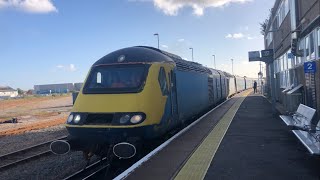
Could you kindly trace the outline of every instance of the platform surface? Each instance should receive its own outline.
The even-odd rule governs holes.
[[[154,180],[159,179],[320,179],[320,158],[317,156],[312,156],[280,119],[278,114],[272,115],[271,105],[265,97],[260,95],[250,95],[246,97],[248,93],[244,92],[239,96],[231,99],[220,107],[210,113],[197,124],[173,141],[161,151],[140,166],[125,179],[150,179]]]

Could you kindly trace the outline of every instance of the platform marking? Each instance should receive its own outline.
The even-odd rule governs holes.
[[[175,178],[176,180],[195,179],[204,179],[205,176],[213,158],[220,144],[230,125],[235,115],[246,96],[252,92],[250,91],[243,94],[244,97],[240,97],[232,106],[222,118],[219,122],[209,134],[202,143],[192,155],[186,163],[179,172]]]
[[[227,100],[217,106],[208,112],[192,123],[179,132],[169,139],[163,143],[144,157],[134,164],[129,168],[125,171],[121,173],[121,174],[114,178],[114,180],[121,180],[126,178],[140,166],[145,162],[149,160],[152,157],[159,152],[175,139],[183,134],[188,130],[199,122],[205,117],[209,114],[223,105],[231,99],[227,99]]]

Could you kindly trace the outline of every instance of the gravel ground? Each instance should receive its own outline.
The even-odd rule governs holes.
[[[1,155],[14,151],[34,145],[47,141],[52,140],[57,138],[68,134],[66,129],[63,124],[58,126],[54,126],[52,127],[39,130],[35,130],[24,133],[23,134],[0,137],[0,155]]]
[[[0,179],[4,179],[8,180],[15,179],[33,179],[31,180],[40,179],[62,179],[81,169],[85,166],[86,162],[83,158],[82,152],[71,152],[66,155],[58,156],[60,155],[52,155],[35,160],[15,167],[3,172],[0,172]],[[31,131],[27,133],[16,135],[8,136],[0,138],[0,155],[14,151],[37,144],[43,142],[51,140],[64,135],[67,135],[67,131],[63,125],[60,125],[49,128],[38,130]],[[93,156],[92,161],[97,160]]]
[[[85,167],[86,163],[83,158],[82,152],[71,152],[66,155],[59,156],[57,155],[53,155],[46,157],[41,158],[38,160],[34,161],[21,165],[15,167],[4,172],[0,172],[0,179],[13,180],[28,179],[37,180],[44,179],[48,180],[53,179],[53,180],[62,179]]]

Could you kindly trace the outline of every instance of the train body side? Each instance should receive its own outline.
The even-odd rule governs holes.
[[[228,91],[230,90],[227,90],[229,86],[227,84],[227,78],[223,72],[222,71],[218,71],[220,75],[221,85],[221,97],[220,101],[221,101],[227,98],[228,94]]]
[[[228,97],[229,97],[235,94],[236,92],[237,94],[237,91],[236,80],[234,76],[229,76],[229,92]]]
[[[176,73],[177,91],[178,107],[179,117],[179,121],[184,121],[205,110],[209,107],[209,103],[208,80],[208,75],[204,73],[191,72],[183,71],[178,71],[177,69]]]
[[[241,92],[241,91],[245,90],[245,78],[237,76],[235,77],[236,81],[237,92]]]

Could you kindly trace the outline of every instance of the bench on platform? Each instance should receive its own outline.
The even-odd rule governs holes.
[[[297,110],[294,114],[290,115],[280,115],[280,117],[287,126],[289,126],[304,130],[310,130],[311,128],[311,123],[316,111],[316,110],[312,108],[302,104],[300,104]]]
[[[320,120],[319,120],[316,126],[317,127],[311,128],[311,129],[307,131],[303,130],[292,130],[292,131],[296,136],[303,144],[309,151],[312,154],[320,155]]]

